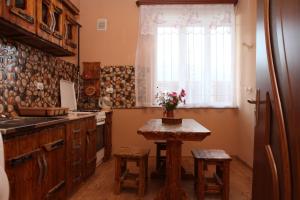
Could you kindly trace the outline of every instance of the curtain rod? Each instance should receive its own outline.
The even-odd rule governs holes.
[[[235,6],[238,2],[238,0],[137,0],[136,3],[137,6],[143,5],[147,5],[170,4],[235,4]]]

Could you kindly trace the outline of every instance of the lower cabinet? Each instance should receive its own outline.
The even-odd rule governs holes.
[[[6,166],[6,172],[7,172],[10,184],[10,200],[18,200],[53,199],[58,200],[65,199],[66,195],[66,182],[65,177],[66,177],[64,164],[65,162],[65,125],[48,128],[21,136],[4,142]]]
[[[95,172],[96,164],[96,122],[93,116],[92,117],[69,122],[62,124],[28,132],[10,139],[4,140],[5,162],[5,168],[10,184],[10,200],[65,200],[69,196],[78,190],[81,183]]]
[[[41,186],[42,194],[41,199],[52,200],[62,200],[66,199],[66,169],[64,164],[66,160],[65,135],[65,126],[61,126],[59,127],[55,127],[46,129],[40,133],[40,144],[42,149],[41,153],[42,153],[40,162],[44,165],[43,171],[44,170],[42,182]]]
[[[82,120],[79,120],[71,122],[67,124],[67,150],[68,154],[67,163],[67,186],[68,196],[70,196],[77,191],[80,185],[83,181],[89,177],[94,174],[96,166],[96,122],[94,117],[93,117]]]

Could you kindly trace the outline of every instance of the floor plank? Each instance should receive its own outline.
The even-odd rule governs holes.
[[[95,175],[83,184],[79,191],[72,196],[71,200],[130,200],[141,199],[136,196],[135,190],[122,190],[121,195],[114,195],[113,191],[114,171],[114,161],[110,160],[97,168]],[[251,200],[251,194],[252,174],[251,170],[247,167],[241,162],[235,159],[231,162],[230,177],[230,200]],[[149,178],[147,193],[143,199],[146,200],[152,200],[156,194],[163,185],[163,180],[154,180]],[[183,181],[182,183],[185,190],[188,193],[190,200],[196,200],[193,190],[193,180]],[[183,165],[187,171],[192,172],[193,170],[193,162],[192,158],[185,157],[187,158],[183,158]],[[155,162],[153,156],[149,160],[149,171],[151,172],[155,167]],[[219,198],[210,196],[206,198],[208,200],[219,199]],[[130,168],[135,171],[134,166],[130,165]]]

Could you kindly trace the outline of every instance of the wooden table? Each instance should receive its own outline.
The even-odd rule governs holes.
[[[166,174],[166,182],[164,187],[159,193],[156,198],[156,200],[176,200],[189,199],[181,186],[181,151],[182,141],[202,141],[206,136],[210,135],[210,131],[204,127],[196,121],[192,119],[183,119],[182,124],[176,125],[170,125],[162,123],[161,119],[152,119],[147,122],[144,126],[140,128],[137,132],[142,135],[149,140],[167,140],[167,151]]]

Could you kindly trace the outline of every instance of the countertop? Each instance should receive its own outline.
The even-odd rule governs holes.
[[[95,116],[95,113],[69,113],[69,114],[65,116],[47,117],[18,117],[13,119],[9,119],[0,121],[0,132],[3,136],[3,138],[6,138],[8,134],[14,134],[12,133],[31,131],[35,129],[49,126],[67,122],[71,121],[78,120]]]

